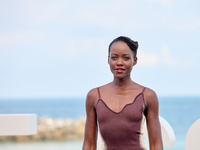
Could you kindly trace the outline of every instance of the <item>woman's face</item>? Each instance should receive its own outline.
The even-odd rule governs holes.
[[[116,42],[111,45],[109,59],[108,57],[108,62],[110,66],[110,69],[114,76],[114,77],[121,78],[130,77],[130,74],[132,70],[132,68],[137,62],[137,58],[134,58],[134,53],[125,42],[121,41],[117,41],[119,42]]]

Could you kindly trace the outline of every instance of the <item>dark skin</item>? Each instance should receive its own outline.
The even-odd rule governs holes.
[[[110,55],[108,59],[108,64],[110,65],[110,69],[113,74],[114,78],[112,82],[100,87],[101,94],[101,98],[112,111],[117,112],[121,112],[125,105],[133,102],[135,97],[142,92],[144,87],[138,84],[131,80],[131,72],[133,67],[137,62],[137,58],[135,57],[133,52],[128,46],[125,42],[119,41],[112,44],[110,51]],[[145,102],[146,109],[146,113],[145,113],[148,131],[149,136],[150,150],[163,150],[163,147],[161,135],[161,129],[159,121],[159,106],[158,99],[155,92],[147,87],[143,93]],[[97,89],[95,88],[90,91],[87,96],[86,101],[86,112],[87,116],[85,128],[85,134],[83,146],[83,150],[96,150],[97,125],[97,121],[96,114],[95,110],[96,104],[99,98]]]

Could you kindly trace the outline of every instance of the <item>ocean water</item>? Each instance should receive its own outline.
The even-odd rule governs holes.
[[[32,113],[37,113],[38,118],[46,117],[57,118],[68,118],[77,119],[85,116],[85,99],[81,98],[74,98],[70,99],[25,99],[21,100],[17,99],[9,100],[0,100],[0,114],[11,114]],[[189,128],[196,120],[200,118],[200,113],[199,109],[200,105],[200,97],[159,97],[160,109],[160,116],[167,120],[172,127],[175,133],[176,137],[176,145],[172,147],[166,148],[164,150],[185,150],[185,139],[187,132]],[[57,142],[43,142],[21,143],[8,143],[10,142],[4,143],[0,142],[0,149],[9,150],[25,150],[23,149],[30,150],[35,149],[39,150],[41,149],[52,150],[56,149],[77,150],[81,150],[82,141],[75,141]]]

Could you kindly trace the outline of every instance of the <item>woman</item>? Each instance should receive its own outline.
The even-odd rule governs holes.
[[[143,140],[142,135],[142,129],[145,118],[146,119],[149,137],[149,144],[150,150],[163,150],[160,125],[158,115],[159,117],[159,109],[158,99],[154,91],[148,88],[146,88],[132,81],[131,76],[131,72],[133,67],[137,62],[137,53],[138,43],[134,41],[127,37],[121,36],[112,41],[109,46],[108,57],[108,62],[111,71],[114,77],[113,81],[105,85],[98,88],[93,89],[88,93],[86,101],[86,112],[87,116],[85,128],[85,134],[83,146],[83,150],[96,150],[97,129],[99,130],[103,141],[105,150],[146,150]]]

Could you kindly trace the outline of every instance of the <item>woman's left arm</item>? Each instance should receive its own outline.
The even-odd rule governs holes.
[[[161,129],[159,119],[159,104],[158,99],[156,93],[152,90],[147,88],[144,92],[144,97],[146,105],[146,119],[148,131],[149,139],[150,146],[149,144],[150,150],[163,150],[163,146],[161,133]]]

